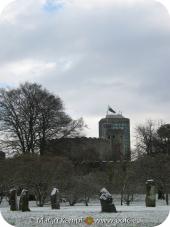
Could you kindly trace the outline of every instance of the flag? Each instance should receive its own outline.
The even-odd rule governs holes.
[[[116,113],[109,105],[108,107],[108,111],[113,112],[111,113]]]

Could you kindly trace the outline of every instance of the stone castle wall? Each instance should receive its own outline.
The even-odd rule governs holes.
[[[78,157],[79,155],[83,157],[86,159],[90,160],[90,155],[93,160],[94,160],[96,156],[96,159],[103,160],[112,160],[111,156],[112,154],[110,150],[110,141],[106,139],[98,138],[97,138],[78,137],[74,138],[66,138],[58,139],[50,141],[47,147],[48,152],[50,152],[56,155],[60,155],[65,154],[65,156]],[[85,157],[87,153],[88,157]]]

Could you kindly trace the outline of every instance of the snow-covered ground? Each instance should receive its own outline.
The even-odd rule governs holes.
[[[31,212],[19,212],[21,211],[11,212],[5,200],[1,205],[1,211],[4,218],[11,224],[21,227],[34,226],[34,227],[59,226],[63,227],[70,226],[87,226],[85,220],[89,221],[94,222],[92,226],[96,226],[100,227],[105,226],[116,226],[120,227],[124,226],[133,227],[150,227],[155,226],[160,224],[167,218],[169,211],[169,206],[165,205],[165,201],[157,201],[157,206],[154,208],[146,208],[144,201],[144,196],[136,195],[133,203],[129,206],[124,205],[120,207],[120,200],[119,196],[114,196],[114,202],[116,206],[118,213],[101,213],[100,203],[97,201],[92,201],[87,208],[84,204],[78,204],[72,207],[62,203],[60,210],[52,210],[48,204],[44,207],[36,207],[34,203],[30,203]],[[92,218],[85,219],[90,216]]]

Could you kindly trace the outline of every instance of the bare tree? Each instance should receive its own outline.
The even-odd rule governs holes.
[[[26,83],[19,86],[19,88],[13,89],[1,89],[0,94],[0,130],[3,135],[3,141],[7,147],[13,148],[13,150],[24,153],[33,153],[38,151],[42,154],[44,154],[45,145],[49,139],[52,139],[64,137],[74,136],[80,133],[84,126],[84,123],[82,119],[76,120],[72,120],[70,116],[65,113],[62,101],[59,97],[54,95],[45,89],[40,85],[33,83]],[[4,139],[4,134],[6,136]]]
[[[148,120],[145,124],[137,126],[136,131],[136,147],[135,152],[139,155],[147,154],[148,155],[154,155],[160,153],[166,154],[170,154],[170,124],[166,124],[162,122],[159,122],[157,123],[151,120]]]
[[[157,143],[158,149],[159,149],[161,153],[165,153],[169,155],[170,153],[170,124],[164,124],[160,126],[157,131],[158,137]]]
[[[156,133],[155,122],[151,121],[153,120],[149,120],[143,125],[141,125],[137,126],[136,131],[136,149],[139,154],[146,154],[150,155],[154,153],[154,141],[156,137]]]
[[[67,188],[69,182],[70,182],[73,175],[73,166],[70,160],[60,157],[40,156],[37,154],[24,154],[17,157],[8,158],[0,164],[0,183],[1,181],[0,190],[0,194],[1,192],[1,188],[4,196],[5,192],[14,187],[16,188],[19,194],[23,188],[29,190],[31,195],[35,197],[37,206],[43,206],[45,202],[48,202],[50,194],[52,188],[57,187],[63,191]]]
[[[69,202],[70,206],[74,206],[77,202],[83,202],[87,207],[91,198],[97,194],[99,190],[102,186],[99,184],[96,173],[90,173],[86,175],[74,175],[71,180],[70,180],[67,188],[65,191],[68,202]]]

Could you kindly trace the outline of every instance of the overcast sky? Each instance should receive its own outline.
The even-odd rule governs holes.
[[[117,111],[122,111],[123,115],[131,119],[132,133],[134,127],[138,124],[143,122],[147,119],[161,119],[165,122],[170,122],[170,16],[167,9],[159,2],[155,0],[28,0],[13,0],[10,4],[6,6],[0,15],[0,86],[3,87],[9,86],[14,87],[25,81],[37,82],[61,97],[64,102],[66,110],[73,118],[83,117],[89,128],[86,133],[87,136],[98,137],[98,123],[99,119],[105,116],[108,104]]]

